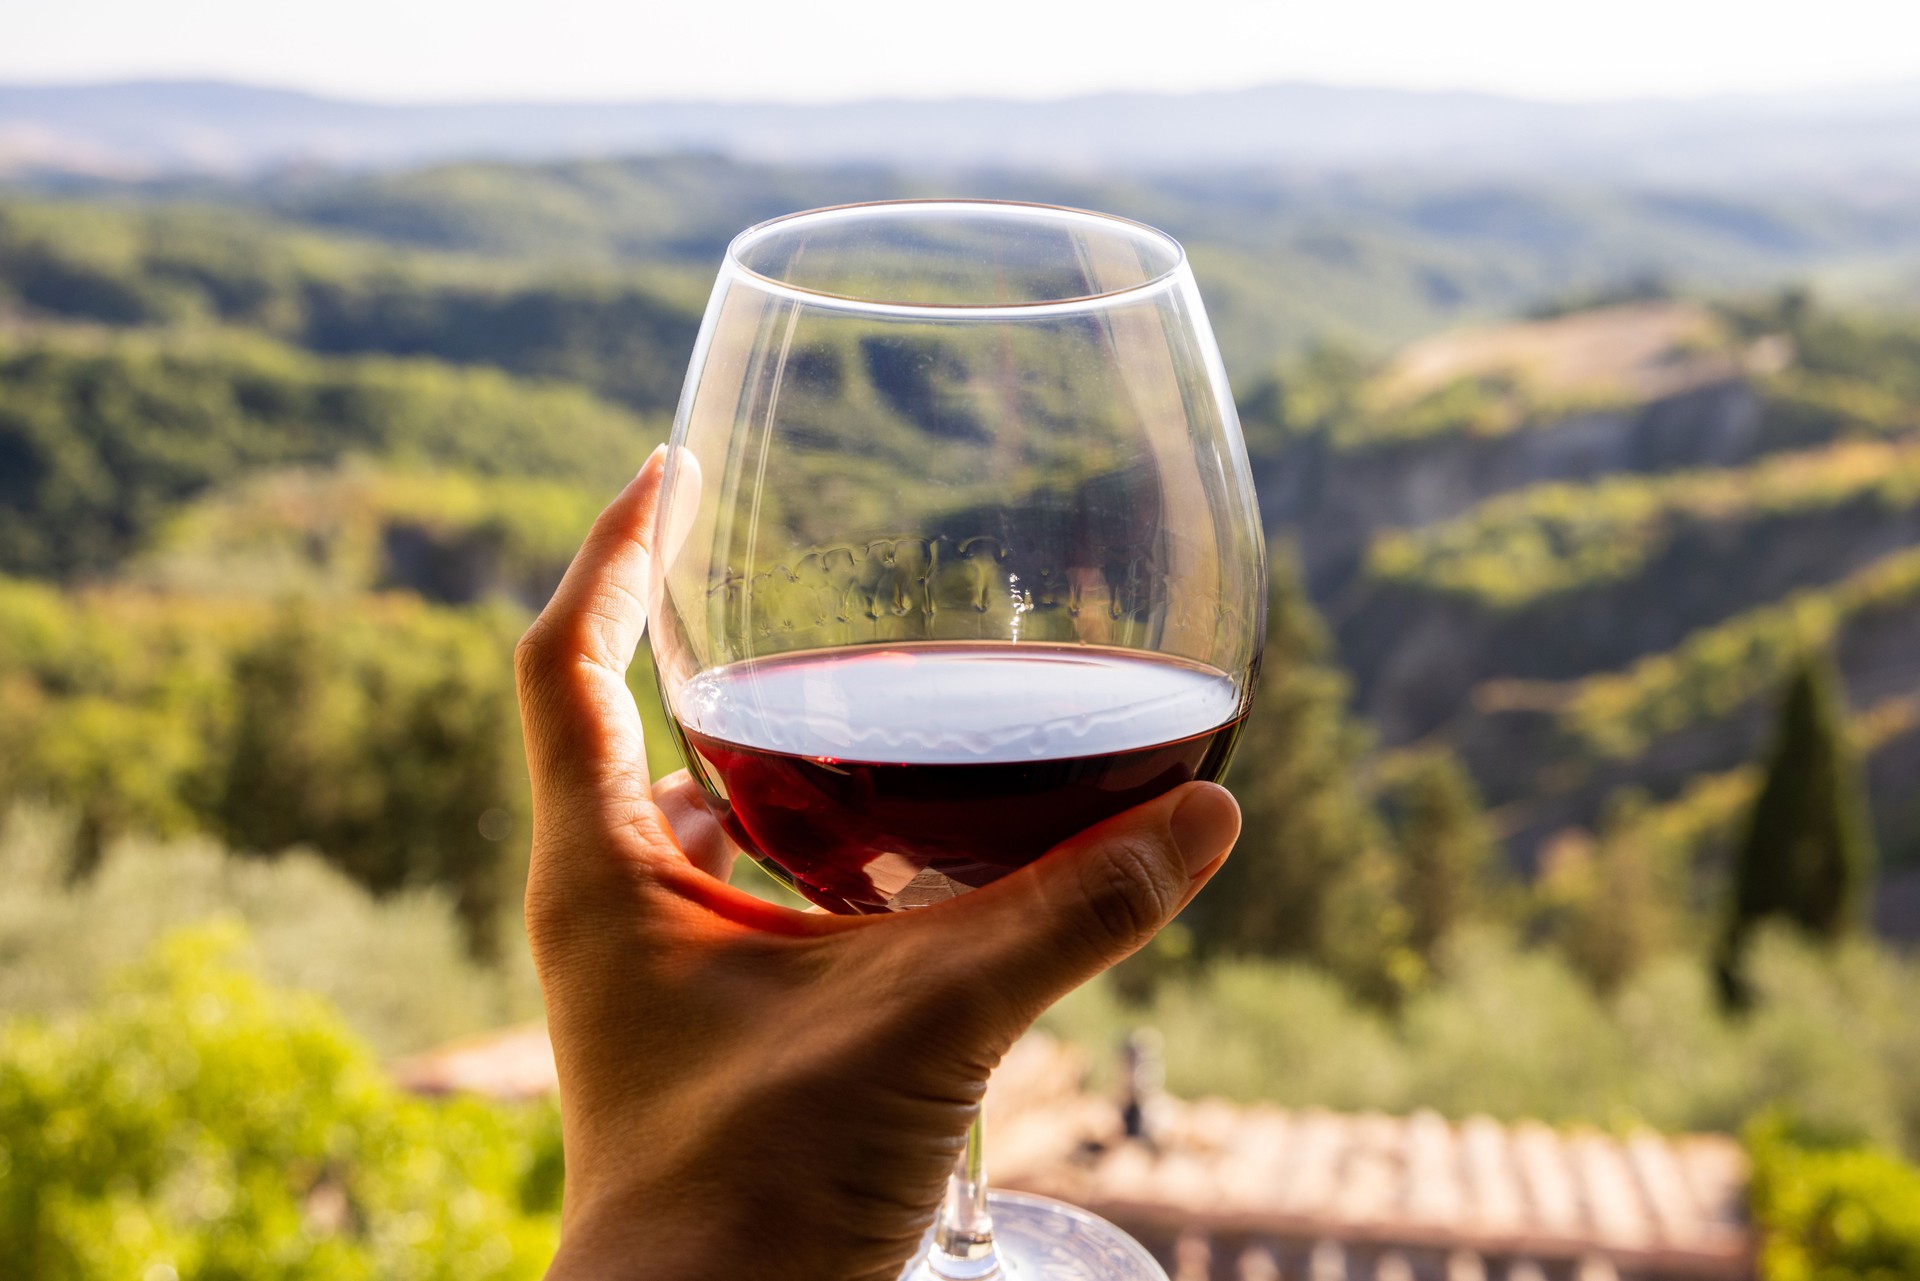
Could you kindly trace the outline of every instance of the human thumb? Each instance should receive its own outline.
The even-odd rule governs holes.
[[[921,964],[962,972],[974,1011],[1002,1029],[1008,1042],[1059,997],[1142,946],[1186,904],[1218,867],[1232,847],[1240,829],[1240,811],[1231,793],[1216,784],[1193,782],[1110,819],[1060,844],[1032,865],[962,898],[915,916]]]

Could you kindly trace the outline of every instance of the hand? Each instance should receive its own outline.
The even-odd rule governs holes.
[[[706,1281],[893,1281],[931,1220],[990,1071],[1013,1041],[1057,998],[1142,945],[1184,905],[1224,859],[1239,831],[1239,809],[1221,787],[1193,782],[1068,841],[1031,866],[951,902],[889,917],[838,917],[771,906],[725,883],[735,850],[684,772],[650,787],[639,718],[623,676],[646,622],[641,597],[664,456],[658,452],[598,520],[549,605],[515,655],[534,800],[533,856],[525,908],[559,1073],[566,1169],[562,1243],[551,1277]]]

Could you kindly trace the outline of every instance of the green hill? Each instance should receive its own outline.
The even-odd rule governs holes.
[[[1860,444],[1771,456],[1751,467],[1611,478],[1588,485],[1545,484],[1488,501],[1462,518],[1417,530],[1388,532],[1373,545],[1367,569],[1375,580],[1458,595],[1494,610],[1515,611],[1558,595],[1588,590],[1640,576],[1685,541],[1734,536],[1735,528],[1765,521],[1793,521],[1849,507],[1864,509],[1869,519],[1891,522],[1920,503],[1920,454],[1913,445]]]
[[[404,172],[122,189],[98,200],[0,197],[0,572],[206,603],[297,595],[345,603],[401,592],[455,613],[537,605],[595,507],[665,430],[717,256],[739,227],[800,206],[954,191],[1109,208],[1165,226],[1185,240],[1235,376],[1270,527],[1295,536],[1366,713],[1390,749],[1436,736],[1459,746],[1493,799],[1559,798],[1507,832],[1520,856],[1552,836],[1540,823],[1593,825],[1618,786],[1644,786],[1664,801],[1737,767],[1761,730],[1756,711],[1793,646],[1828,636],[1872,706],[1903,695],[1896,566],[1920,541],[1920,329],[1909,321],[1737,291],[1920,248],[1894,224],[1788,198],[1765,203],[1448,181],[1303,182],[1248,172],[1110,180],[788,167],[676,157],[531,165],[461,164]],[[1005,492],[919,488],[930,468],[966,472],[987,392],[984,358],[943,337],[884,351],[851,332],[819,341],[788,400],[795,447],[761,516],[798,542],[816,541],[808,516],[824,509],[891,528],[904,503],[959,529]],[[1115,461],[1052,371],[1024,383],[1017,412],[1034,427],[1011,483],[1041,501],[1050,476],[1110,472]]]
[[[532,164],[460,163],[396,173],[296,176],[240,184],[114,189],[115,199],[151,210],[181,198],[251,216],[340,245],[382,246],[389,255],[435,255],[517,269],[572,287],[642,273],[640,292],[670,294],[694,310],[729,237],[750,224],[793,210],[856,200],[962,194],[1104,208],[1163,226],[1187,244],[1237,387],[1250,388],[1268,373],[1276,357],[1334,339],[1382,356],[1407,341],[1457,324],[1666,285],[1687,289],[1748,289],[1831,270],[1852,289],[1873,290],[1920,253],[1920,238],[1899,215],[1788,195],[1765,200],[1549,183],[1446,179],[1309,179],[1248,170],[1175,173],[1122,180],[985,170],[922,173],[873,167],[800,167],[745,163],[712,156],[666,156]],[[513,359],[513,347],[496,343],[492,358]],[[602,389],[641,404],[603,380]]]
[[[1462,751],[1503,819],[1515,855],[1529,861],[1571,829],[1596,827],[1621,794],[1651,796],[1663,844],[1718,848],[1746,793],[1732,786],[1766,745],[1777,687],[1809,647],[1834,651],[1860,716],[1882,846],[1902,858],[1920,847],[1920,813],[1912,810],[1906,781],[1920,748],[1912,707],[1920,692],[1920,352],[1911,321],[1812,311],[1791,297],[1778,310],[1730,308],[1727,339],[1750,354],[1700,388],[1657,386],[1615,409],[1530,412],[1524,435],[1364,433],[1367,419],[1431,394],[1417,385],[1391,398],[1380,389],[1417,367],[1432,381],[1487,376],[1466,354],[1531,349],[1536,377],[1550,382],[1551,328],[1505,331],[1496,345],[1467,334],[1421,359],[1418,346],[1356,392],[1347,411],[1358,423],[1322,468],[1334,497],[1349,491],[1372,501],[1333,508],[1313,534],[1323,539],[1366,519],[1361,573],[1331,586],[1344,654],[1355,666],[1359,701],[1391,743],[1444,741]],[[1729,446],[1707,467],[1681,448],[1715,436]],[[1588,474],[1573,482],[1552,473],[1569,459]],[[1448,481],[1447,509],[1432,506],[1436,477]],[[1576,349],[1591,361],[1602,348],[1591,340]]]
[[[607,489],[609,475],[626,476],[665,432],[573,386],[516,381],[496,371],[381,357],[322,359],[253,335],[213,330],[173,334],[32,331],[0,340],[0,573],[67,576],[105,571],[138,546],[168,513],[204,492],[256,469],[328,462],[358,453],[418,467],[451,467],[497,476],[564,478]]]
[[[295,228],[244,209],[171,206],[142,207],[17,201],[0,204],[0,309],[52,320],[132,327],[227,325],[250,328],[322,354],[388,354],[494,366],[519,376],[571,380],[642,411],[670,411],[677,398],[707,285],[660,270],[535,268],[474,257],[397,248]]]
[[[1673,650],[1647,657],[1623,670],[1590,676],[1571,687],[1559,719],[1564,732],[1584,751],[1604,758],[1634,757],[1646,751],[1660,738],[1728,715],[1771,692],[1806,648],[1843,640],[1846,629],[1920,603],[1920,547],[1887,556],[1828,588],[1804,591],[1695,632]]]
[[[1759,759],[1772,733],[1771,717],[1780,685],[1812,647],[1834,652],[1852,694],[1854,742],[1865,757],[1879,844],[1896,871],[1920,859],[1920,810],[1912,796],[1913,769],[1920,760],[1920,666],[1915,660],[1920,634],[1920,546],[1885,556],[1830,586],[1803,590],[1691,633],[1674,647],[1620,668],[1564,682],[1489,681],[1472,690],[1466,708],[1438,734],[1461,747],[1493,801],[1506,807],[1508,830],[1522,852],[1532,853],[1567,828],[1597,823],[1615,797],[1627,793],[1658,802],[1634,820],[1637,835],[1710,872],[1738,827],[1759,784]]]

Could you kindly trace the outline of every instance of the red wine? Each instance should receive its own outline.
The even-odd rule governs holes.
[[[921,905],[988,883],[1032,861],[1066,837],[1192,779],[1216,780],[1223,773],[1246,709],[1231,677],[1204,665],[1141,652],[1072,645],[931,642],[807,652],[742,662],[700,673],[682,686],[676,709],[687,754],[736,842],[809,900],[839,912],[874,912]]]

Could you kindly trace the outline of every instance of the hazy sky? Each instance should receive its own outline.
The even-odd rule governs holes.
[[[1459,87],[1568,98],[1762,91],[1920,79],[1920,0],[1279,0],[629,0],[63,0],[0,0],[0,80],[60,81],[138,76],[213,76],[388,99],[708,97],[822,100],[887,94],[1052,96],[1094,89],[1231,87],[1282,79],[1420,87]]]

